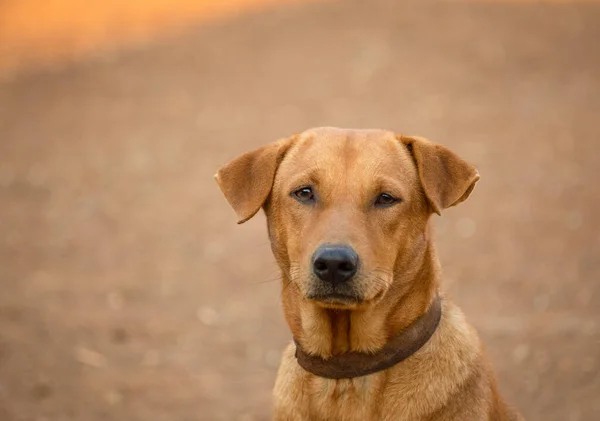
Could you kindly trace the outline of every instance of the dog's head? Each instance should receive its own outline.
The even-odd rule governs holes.
[[[422,138],[397,135],[391,132],[378,130],[348,130],[332,128],[316,128],[247,153],[231,161],[218,171],[216,179],[225,196],[243,224],[263,207],[266,213],[272,248],[286,280],[294,285],[303,297],[321,306],[333,308],[355,308],[378,301],[394,286],[396,291],[407,290],[416,275],[415,259],[421,258],[427,245],[427,222],[431,214],[462,202],[468,197],[479,177],[477,170],[448,149]]]

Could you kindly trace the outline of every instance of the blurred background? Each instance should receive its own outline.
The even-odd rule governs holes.
[[[220,165],[244,151],[313,126],[374,127],[421,135],[448,146],[478,166],[483,177],[469,201],[434,218],[445,277],[444,286],[480,332],[497,371],[502,392],[531,421],[592,421],[600,419],[600,193],[599,115],[600,105],[600,1],[370,1],[164,0],[84,2],[71,1],[7,0],[0,2],[0,421],[270,420],[271,390],[280,354],[290,337],[279,307],[279,285],[262,214],[240,227],[211,177]]]

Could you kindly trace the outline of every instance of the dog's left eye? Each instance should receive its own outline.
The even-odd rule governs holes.
[[[375,202],[375,206],[382,207],[387,207],[399,202],[399,199],[398,199],[387,193],[381,193],[377,198]]]
[[[314,194],[311,187],[304,187],[297,190],[292,193],[295,198],[302,202],[309,202],[314,201]]]

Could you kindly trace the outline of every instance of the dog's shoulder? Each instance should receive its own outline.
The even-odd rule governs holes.
[[[384,414],[400,414],[402,419],[425,419],[443,411],[457,399],[464,399],[474,394],[485,394],[487,378],[482,372],[484,361],[481,342],[474,328],[468,324],[462,311],[450,301],[444,298],[442,316],[438,329],[427,344],[410,358],[389,370],[385,399],[382,403],[385,409]]]
[[[407,419],[417,419],[429,421],[477,421],[481,420],[502,421],[521,421],[520,416],[506,405],[499,393],[491,364],[488,359],[481,341],[474,327],[468,323],[462,311],[448,299],[443,300],[443,315],[438,329],[430,341],[403,366],[399,366],[391,376],[391,392],[398,398],[402,397],[402,407],[395,408],[386,413],[404,413]]]

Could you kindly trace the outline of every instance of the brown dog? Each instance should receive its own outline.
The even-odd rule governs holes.
[[[479,178],[477,170],[446,148],[417,137],[400,136],[388,131],[317,128],[242,155],[218,170],[216,181],[242,224],[264,207],[273,252],[281,269],[283,282],[282,297],[284,313],[294,339],[284,352],[275,387],[275,421],[385,420],[494,421],[521,419],[501,398],[478,336],[457,307],[438,293],[441,274],[428,221],[431,215],[466,200]]]

